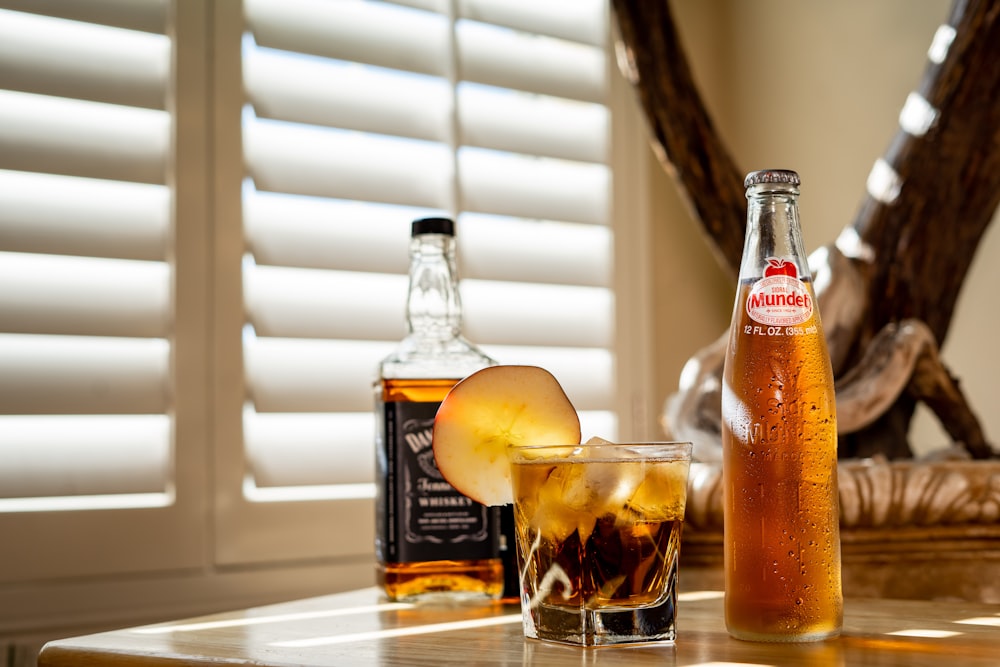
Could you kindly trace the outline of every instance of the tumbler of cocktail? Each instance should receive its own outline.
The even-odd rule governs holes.
[[[532,638],[586,646],[598,646],[674,641],[676,633],[677,572],[691,450],[691,443],[655,443],[615,444],[606,443],[571,446],[529,446],[509,449],[525,635]]]
[[[531,366],[495,366],[477,372],[455,385],[440,406],[435,421],[433,441],[435,462],[445,479],[467,496],[487,506],[514,504],[522,612],[525,637],[584,646],[602,646],[674,641],[675,633],[677,570],[692,444],[675,442],[619,444],[593,439],[582,445],[578,414],[555,378],[543,369]]]

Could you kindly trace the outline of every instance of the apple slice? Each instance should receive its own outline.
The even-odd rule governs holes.
[[[508,365],[489,367],[476,372],[456,384],[444,399],[436,415],[433,432],[433,451],[438,468],[448,482],[460,492],[482,504],[492,506],[513,503],[507,448],[531,445],[571,445],[580,443],[580,425],[577,412],[556,379],[541,367]]]

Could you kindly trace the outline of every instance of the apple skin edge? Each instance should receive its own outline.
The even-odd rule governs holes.
[[[507,448],[528,445],[579,444],[581,435],[578,414],[555,377],[546,370],[535,366],[499,365],[477,371],[455,385],[442,402],[436,415],[433,432],[433,447],[436,464],[444,479],[464,495],[488,507],[513,503]]]

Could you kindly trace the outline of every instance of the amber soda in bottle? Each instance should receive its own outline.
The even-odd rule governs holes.
[[[843,624],[838,502],[836,413],[832,370],[801,237],[797,204],[799,177],[794,171],[769,170],[750,173],[746,179],[748,210],[746,237],[724,371],[722,409],[724,516],[725,615],[728,632],[738,639],[781,642],[815,641],[838,635]]]
[[[392,600],[413,600],[431,598],[499,598],[503,589],[503,570],[500,554],[500,520],[498,508],[484,507],[455,490],[441,475],[433,458],[432,431],[436,410],[451,387],[468,374],[496,363],[461,336],[461,310],[455,261],[454,222],[448,218],[422,218],[411,223],[410,282],[406,314],[408,333],[394,352],[380,363],[375,387],[376,419],[376,576],[386,596]]]

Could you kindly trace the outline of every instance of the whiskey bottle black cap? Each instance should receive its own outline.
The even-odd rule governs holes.
[[[454,222],[450,218],[438,217],[430,217],[418,219],[413,221],[411,227],[411,236],[413,237],[424,234],[442,234],[450,236],[454,236]]]

